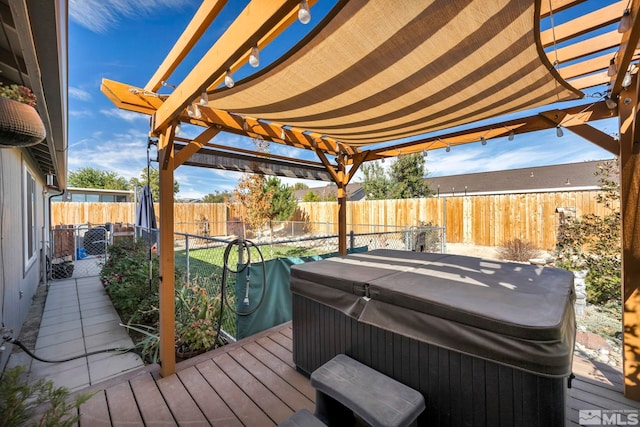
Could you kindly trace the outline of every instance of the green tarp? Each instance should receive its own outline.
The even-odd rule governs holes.
[[[237,315],[237,334],[236,339],[241,339],[290,320],[292,316],[290,281],[290,269],[291,265],[314,261],[336,256],[336,253],[305,257],[279,258],[265,262],[266,278],[266,291],[260,307],[252,314],[243,316]],[[246,289],[246,270],[236,274],[236,289],[237,311],[241,313],[251,311],[260,300],[263,289],[263,272],[262,263],[251,263],[250,270],[249,306],[243,305]],[[367,252],[367,246],[349,250],[349,253]]]

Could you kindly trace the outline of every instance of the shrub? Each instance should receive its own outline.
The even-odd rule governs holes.
[[[2,97],[10,99],[35,107],[37,101],[36,97],[30,89],[24,86],[19,85],[15,84],[7,85],[0,83],[0,97]]]
[[[501,247],[498,248],[498,255],[503,259],[515,261],[525,262],[540,255],[540,251],[536,248],[530,242],[516,238],[503,243]]]
[[[557,253],[556,266],[570,270],[581,270],[587,268],[589,272],[585,280],[587,287],[587,302],[596,304],[620,300],[621,276],[621,221],[618,203],[619,197],[619,185],[611,178],[617,174],[618,167],[617,162],[612,161],[599,164],[595,175],[600,177],[600,187],[602,191],[598,196],[597,202],[603,205],[609,212],[603,216],[597,216],[593,214],[587,214],[578,219],[567,219],[559,228],[556,251]]]
[[[159,266],[157,257],[152,255],[151,264],[152,274],[151,281],[149,281],[149,247],[143,240],[136,242],[127,241],[117,242],[108,248],[108,254],[101,271],[100,276],[102,283],[106,286],[106,290],[122,320],[128,323],[141,323],[149,325],[156,325],[158,318],[158,311],[153,309],[158,305],[159,276],[158,274]]]
[[[79,419],[78,408],[92,397],[92,394],[78,394],[73,401],[69,401],[69,390],[63,387],[54,387],[53,382],[42,379],[29,383],[24,379],[24,366],[17,367],[5,370],[0,380],[0,426],[21,426],[30,421],[33,425],[50,426],[70,426],[75,425]],[[37,413],[36,408],[46,403],[46,408],[42,413]]]

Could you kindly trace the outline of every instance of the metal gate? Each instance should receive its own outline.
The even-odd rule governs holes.
[[[86,224],[77,226],[69,225],[57,226],[51,230],[50,243],[50,249],[47,262],[48,266],[48,278],[52,280],[95,276],[99,275],[106,256],[110,237],[110,227],[102,225],[92,225]]]

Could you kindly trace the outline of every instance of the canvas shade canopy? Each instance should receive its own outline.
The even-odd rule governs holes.
[[[219,88],[227,70],[234,72],[246,63],[253,46],[264,47],[296,19],[299,0],[252,0],[169,95],[158,94],[162,81],[167,80],[225,6],[225,1],[205,0],[154,75],[143,88],[104,79],[101,90],[117,107],[152,115],[151,134],[158,137],[160,172],[160,246],[169,249],[160,254],[164,280],[160,297],[161,375],[174,372],[173,345],[173,171],[196,153],[202,156],[193,165],[226,168],[218,159],[235,150],[230,147],[209,150],[210,141],[222,131],[315,151],[319,160],[314,164],[294,158],[279,159],[302,169],[324,167],[338,187],[339,251],[346,254],[346,186],[363,162],[488,139],[562,126],[620,157],[623,230],[623,288],[625,344],[625,395],[640,401],[640,356],[632,349],[640,347],[640,340],[635,332],[640,319],[640,238],[634,230],[640,198],[640,158],[636,148],[638,95],[637,84],[636,49],[640,35],[638,20],[640,0],[603,1],[563,0],[470,0],[432,1],[338,0],[326,17],[301,42],[270,66],[230,88]],[[597,101],[569,107],[553,107],[559,101],[582,98],[581,90],[606,84]],[[175,132],[180,121],[203,127],[205,131],[177,149]],[[618,116],[620,125],[618,140],[589,125],[591,121]],[[539,20],[565,10],[575,11],[571,18],[541,32]],[[208,94],[208,106],[201,106],[201,117],[189,116],[186,108],[198,100],[203,90]],[[547,105],[549,109],[505,122],[501,116]],[[270,173],[275,169],[259,166],[264,154],[254,152],[256,173]],[[619,33],[616,27],[622,16],[629,24]],[[596,6],[582,14],[578,8],[582,3]],[[628,69],[633,77],[630,84],[622,86]],[[425,137],[408,142],[396,140],[421,135]],[[457,127],[434,137],[428,133]],[[613,74],[607,71],[610,63],[616,66]],[[470,126],[483,119],[483,125]],[[280,175],[291,174],[279,168]]]

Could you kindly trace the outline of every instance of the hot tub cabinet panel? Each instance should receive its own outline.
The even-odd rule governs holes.
[[[565,422],[565,393],[570,372],[575,332],[572,273],[550,268],[448,255],[379,250],[366,253],[294,266],[291,276],[293,299],[293,354],[296,367],[308,374],[337,354],[344,353],[423,393],[428,407],[419,419],[419,425],[458,426],[562,426]]]

